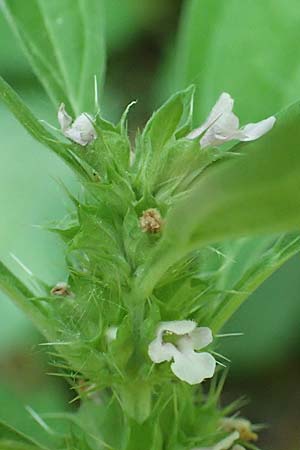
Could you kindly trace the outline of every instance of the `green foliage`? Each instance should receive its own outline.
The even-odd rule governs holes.
[[[104,0],[105,10],[107,44],[108,50],[117,50],[128,45],[134,38],[146,29],[151,29],[153,25],[158,21],[162,13],[166,11],[168,5],[158,0],[147,0],[142,3],[137,0],[127,0],[126,2],[116,3],[109,0]]]
[[[128,106],[117,125],[110,123],[97,112],[93,122],[96,138],[85,147],[68,140],[59,132],[48,132],[5,81],[0,78],[0,97],[19,121],[36,140],[51,149],[80,177],[80,193],[66,193],[73,206],[68,216],[61,221],[51,223],[48,228],[60,236],[64,242],[68,274],[66,284],[54,287],[35,279],[38,289],[29,289],[3,263],[0,268],[0,287],[31,318],[47,339],[46,345],[58,375],[68,379],[81,404],[77,413],[59,415],[55,419],[68,422],[69,430],[59,434],[55,432],[52,448],[86,450],[97,449],[140,450],[144,442],[150,450],[182,450],[213,445],[226,435],[220,429],[220,418],[235,412],[237,404],[221,409],[219,399],[224,380],[213,381],[208,392],[203,386],[196,388],[183,383],[173,375],[168,364],[152,364],[148,354],[149,343],[154,339],[158,323],[165,320],[193,320],[217,332],[258,285],[284,262],[299,250],[300,205],[296,194],[300,187],[299,177],[300,107],[297,103],[279,115],[274,130],[256,142],[202,150],[198,142],[187,139],[186,135],[191,130],[194,88],[190,87],[175,94],[153,114],[132,149],[127,129]],[[103,73],[103,39],[101,25],[100,3],[95,1],[57,2],[33,1],[34,8],[27,8],[14,0],[6,0],[6,12],[21,39],[34,69],[56,106],[63,99],[72,115],[92,110],[91,83],[96,72]],[[15,432],[5,429],[3,445],[11,445],[7,440],[20,438],[23,448],[43,448]],[[156,211],[157,228],[148,229],[143,224],[149,210]],[[233,271],[232,259],[236,255],[240,260],[238,270]],[[44,418],[37,416],[39,423],[52,434]],[[212,2],[211,12],[217,11],[217,4]]]
[[[100,86],[104,73],[105,58],[102,2],[98,0],[56,0],[49,2],[45,0],[32,0],[29,8],[27,3],[16,0],[8,0],[3,3],[4,12],[17,35],[33,69],[38,77],[56,108],[64,101],[68,110],[77,115],[83,111],[93,112],[95,107],[94,98],[94,76],[96,76]]]
[[[295,57],[300,51],[297,44],[299,40],[298,9],[298,0],[291,0],[287,9],[285,0],[267,0],[263,2],[256,0],[240,2],[239,0],[188,0],[184,3],[174,57],[171,61],[166,81],[170,92],[187,87],[193,82],[196,86],[196,98],[194,110],[194,125],[203,120],[221,92],[228,91],[236,101],[236,109],[242,123],[258,120],[281,109],[299,97],[299,58]],[[273,44],[279,40],[280,46]]]
[[[47,130],[24,103],[14,90],[0,77],[0,97],[1,99],[24,127],[31,135],[35,139],[49,148],[53,151],[82,176],[88,177],[88,176],[92,177],[91,171],[88,173],[88,168],[81,165],[75,155],[64,143],[57,141],[53,135]]]
[[[0,282],[1,290],[9,297],[13,300],[15,304],[33,320],[35,324],[45,336],[50,336],[51,324],[46,321],[41,311],[34,306],[31,301],[34,297],[34,293],[27,288],[4,264],[0,262]]]
[[[50,450],[45,447],[38,444],[34,440],[5,423],[0,421],[0,449],[3,450]]]

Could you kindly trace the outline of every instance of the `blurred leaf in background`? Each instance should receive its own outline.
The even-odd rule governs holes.
[[[102,84],[105,69],[104,12],[102,6],[102,1],[94,0],[89,0],[88,3],[69,0],[52,0],[51,2],[30,0],[30,4],[16,0],[2,1],[3,12],[19,40],[22,47],[34,71],[42,83],[44,88],[57,109],[61,102],[65,103],[68,111],[76,115],[83,111],[94,112],[95,105],[94,96],[94,76],[96,76],[100,86]],[[94,45],[89,45],[92,41]]]
[[[286,0],[245,0],[241,2],[237,0],[188,0],[184,2],[175,52],[172,57],[166,81],[168,93],[195,82],[198,90],[195,103],[195,122],[203,120],[221,92],[228,91],[236,101],[236,111],[242,123],[254,121],[270,115],[298,99],[300,90],[300,65],[299,61],[300,47],[300,16],[299,1],[290,0],[287,6]]]
[[[146,30],[150,31],[154,29],[161,16],[166,10],[168,6],[168,2],[162,2],[159,0],[146,1],[134,0],[121,1],[117,0],[105,0],[106,26],[106,35],[108,50],[108,52],[118,51],[119,52],[131,43]]]

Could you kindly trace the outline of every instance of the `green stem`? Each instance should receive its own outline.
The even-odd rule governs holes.
[[[0,289],[32,320],[35,325],[39,330],[47,339],[52,340],[54,335],[52,330],[46,318],[33,304],[29,299],[34,297],[34,295],[2,262],[0,262]]]

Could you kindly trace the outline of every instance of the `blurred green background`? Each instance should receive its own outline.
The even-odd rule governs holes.
[[[226,89],[236,100],[236,110],[242,122],[259,120],[300,98],[300,3],[296,0],[242,0],[195,0],[183,2],[179,0],[106,0],[106,30],[108,53],[107,76],[102,98],[103,109],[109,119],[116,120],[127,104],[134,99],[139,101],[131,113],[129,128],[132,133],[144,123],[153,108],[163,101],[176,89],[195,83],[197,87],[195,110],[196,121],[203,120],[219,94]],[[224,339],[221,344],[221,351],[233,360],[224,397],[228,401],[245,394],[252,400],[244,411],[255,422],[267,423],[270,427],[261,433],[260,447],[276,450],[299,450],[300,446],[300,364],[299,360],[300,328],[300,261],[299,256],[290,261],[255,293],[226,327],[227,332],[243,332],[244,336]],[[0,234],[0,258],[28,284],[31,277],[16,261],[13,255],[17,256],[29,269],[51,285],[65,278],[65,269],[62,244],[40,226],[54,219],[63,217],[71,207],[60,186],[60,180],[72,188],[77,186],[69,169],[52,154],[33,141],[7,111],[0,105],[1,160],[0,169]],[[37,435],[41,433],[39,426],[32,420],[26,410],[26,404],[42,413],[69,409],[72,394],[65,383],[45,373],[53,371],[47,364],[47,355],[39,343],[41,339],[28,320],[0,293],[0,418]],[[34,76],[4,19],[0,14],[0,61],[1,75],[9,81],[38,116],[56,125],[55,112]]]

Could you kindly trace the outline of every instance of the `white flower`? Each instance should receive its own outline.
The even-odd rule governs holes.
[[[228,450],[230,449],[235,450],[239,450],[243,449],[243,448],[237,445],[237,446],[232,447],[235,441],[240,437],[238,432],[237,431],[232,433],[228,436],[220,441],[220,442],[216,444],[211,447],[195,448],[191,450]]]
[[[277,119],[273,116],[256,123],[251,123],[239,129],[239,119],[233,112],[234,99],[227,93],[222,93],[205,122],[198,128],[194,130],[187,135],[187,139],[194,139],[200,136],[200,144],[202,148],[220,145],[228,141],[235,139],[242,141],[251,141],[257,139],[272,129]]]
[[[185,320],[181,321],[177,321],[161,322],[157,329],[156,338],[149,344],[148,353],[151,359],[155,363],[159,363],[172,360],[171,369],[176,376],[182,380],[192,385],[200,383],[205,379],[213,377],[215,371],[216,363],[215,359],[210,353],[204,352],[199,353],[194,351],[203,348],[210,344],[213,339],[211,330],[206,327],[197,327],[197,324],[191,320]],[[175,344],[168,342],[164,342],[164,333],[173,334],[178,337]]]
[[[60,125],[62,133],[68,138],[73,141],[83,146],[85,146],[94,140],[97,136],[96,132],[93,125],[93,120],[91,116],[86,113],[81,114],[73,121],[71,117],[67,113],[65,110],[65,105],[62,103],[59,108],[58,113],[58,121]]]

